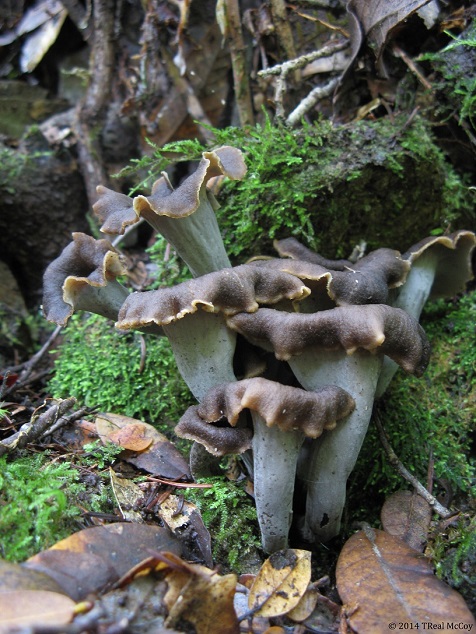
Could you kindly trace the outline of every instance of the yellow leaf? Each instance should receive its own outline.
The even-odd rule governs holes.
[[[311,552],[304,550],[289,549],[278,551],[266,560],[257,575],[251,588],[248,601],[250,610],[254,610],[256,615],[270,617],[286,614],[296,606],[307,589],[311,576]]]

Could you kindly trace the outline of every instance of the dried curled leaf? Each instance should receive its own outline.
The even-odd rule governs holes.
[[[449,622],[458,623],[467,626],[459,628],[468,630],[476,624],[462,597],[434,575],[428,560],[399,539],[379,530],[368,528],[355,534],[346,542],[338,560],[336,572],[337,588],[343,602],[349,608],[347,617],[353,630],[359,634],[380,634],[389,630],[389,623],[408,623],[410,627],[423,624]]]
[[[364,36],[370,47],[375,53],[378,62],[380,62],[384,48],[393,30],[409,18],[411,14],[427,4],[430,0],[394,0],[390,2],[383,2],[379,0],[351,0],[348,4],[348,10],[357,20],[360,25],[360,29],[356,29],[352,36],[359,41],[352,43],[352,48],[358,50]]]
[[[152,474],[161,476],[170,479],[179,479],[184,477],[191,479],[188,463],[173,443],[151,425],[127,416],[110,413],[102,413],[97,415],[95,423],[97,432],[103,443],[110,442],[123,447],[126,451],[120,455],[122,459]]]
[[[237,580],[236,575],[232,574],[221,576],[214,571],[200,565],[188,564],[172,553],[162,553],[161,557],[162,561],[155,569],[166,571],[166,578],[169,588],[164,600],[169,612],[166,622],[167,627],[174,627],[177,622],[183,619],[193,624],[197,634],[214,634],[218,631],[222,634],[239,634],[239,626],[233,603]]]
[[[255,615],[271,617],[285,614],[297,606],[306,591],[311,578],[311,552],[304,550],[288,549],[275,552],[266,560],[257,575],[250,590],[248,602],[249,608],[254,611]]]

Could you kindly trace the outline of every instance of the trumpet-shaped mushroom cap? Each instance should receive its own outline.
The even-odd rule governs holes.
[[[209,452],[220,456],[229,453],[241,453],[250,447],[252,434],[249,429],[236,427],[241,411],[248,409],[259,414],[269,427],[278,427],[282,432],[300,431],[310,438],[317,438],[326,430],[334,429],[337,421],[351,413],[355,405],[353,398],[344,390],[335,386],[326,386],[314,393],[302,389],[284,385],[262,378],[254,378],[215,386],[206,393],[199,405],[190,407],[181,419],[175,429],[176,434],[180,437],[193,440],[202,444]],[[216,426],[226,419],[230,426]]]
[[[99,197],[97,201],[93,206],[93,210],[95,214],[102,223],[101,230],[103,233],[115,235],[123,235],[127,227],[134,224],[139,220],[139,216],[134,209],[133,204],[133,200],[128,196],[99,185],[96,190]]]
[[[106,239],[97,240],[83,233],[75,232],[71,243],[67,245],[58,258],[51,262],[44,274],[43,310],[46,318],[59,325],[65,325],[75,309],[81,301],[81,296],[84,292],[105,287],[118,276],[125,274],[127,270],[122,257]],[[119,293],[116,303],[117,310],[112,310],[110,315],[105,315],[116,318],[118,308],[117,303],[123,301],[127,293],[124,289],[124,294]],[[84,305],[78,307],[87,309]]]
[[[476,234],[470,231],[461,230],[447,236],[429,237],[410,247],[402,257],[406,259],[413,265],[418,264],[418,260],[423,256],[428,255],[434,259],[435,274],[429,297],[433,299],[444,297],[451,297],[464,290],[467,282],[472,279],[471,260],[471,255],[476,243]]]
[[[144,215],[150,209],[157,214],[175,218],[184,218],[194,213],[200,205],[200,191],[209,179],[216,176],[223,175],[235,180],[240,180],[245,176],[247,169],[240,150],[229,146],[224,146],[212,151],[203,153],[202,158],[195,172],[185,179],[175,191],[170,185],[165,175],[153,184],[151,196],[147,197],[139,196],[134,199],[134,207],[139,214]]]
[[[334,260],[325,258],[306,247],[293,237],[289,237],[281,240],[275,240],[272,244],[281,257],[291,258],[308,262],[319,265],[327,269],[338,271],[342,271],[346,268],[353,266],[351,260],[342,259]]]
[[[126,300],[120,311],[117,327],[121,329],[137,328],[151,323],[166,325],[197,311],[199,307],[208,312],[221,312],[226,315],[231,315],[241,311],[252,312],[258,309],[259,304],[274,304],[282,299],[299,300],[307,296],[310,290],[296,277],[280,271],[266,271],[254,266],[245,264],[237,267],[224,269],[192,279],[172,287],[163,288],[158,290],[133,293]]]
[[[175,428],[175,432],[179,437],[200,443],[210,453],[216,456],[222,456],[230,454],[239,454],[244,452],[251,448],[252,433],[251,429],[245,428],[235,428],[228,425],[220,426],[214,425],[201,418],[198,412],[198,406],[191,406],[186,411]]]
[[[339,307],[311,314],[287,313],[267,308],[261,308],[254,314],[240,313],[227,319],[228,325],[254,343],[264,348],[273,350],[278,359],[286,360],[310,348],[319,348],[329,350],[344,349],[349,355],[359,348],[371,351],[378,351],[394,360],[405,370],[418,376],[422,374],[429,361],[430,347],[424,331],[415,319],[402,310],[382,304]]]
[[[225,417],[232,426],[235,426],[242,410],[247,409],[257,412],[265,421],[268,427],[276,426],[284,432],[301,430],[308,437],[315,438],[321,435],[323,431],[335,428],[336,421],[350,414],[355,404],[353,399],[344,389],[334,386],[326,386],[314,393],[295,387],[284,385],[261,377],[257,377],[236,382],[219,385],[209,390],[198,407],[198,412],[201,418],[210,422],[216,422]]]
[[[247,169],[240,150],[229,146],[224,146],[213,151],[203,153],[202,158],[196,171],[187,178],[183,182],[178,188],[174,190],[165,174],[153,184],[151,196],[147,197],[140,195],[134,198],[119,193],[100,185],[96,188],[100,199],[93,205],[93,210],[102,223],[101,231],[108,234],[123,234],[128,226],[136,223],[142,215],[153,226],[157,228],[154,216],[158,215],[176,218],[184,218],[194,213],[200,205],[200,193],[202,188],[212,177],[223,175],[235,180],[244,178]]]
[[[410,262],[402,259],[398,251],[382,248],[370,253],[359,261],[354,267],[339,271],[335,270],[331,271],[320,265],[301,260],[289,259],[277,259],[259,260],[252,262],[256,266],[281,270],[287,272],[308,282],[314,281],[318,284],[309,284],[314,294],[322,294],[324,287],[329,297],[339,306],[362,304],[375,304],[386,303],[388,299],[389,289],[397,287],[403,284],[410,269]]]

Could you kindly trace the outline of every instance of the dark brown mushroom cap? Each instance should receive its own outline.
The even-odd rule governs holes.
[[[194,213],[199,206],[201,188],[214,176],[223,175],[235,180],[244,178],[247,169],[240,150],[229,146],[224,146],[215,150],[203,153],[202,158],[195,172],[185,179],[181,185],[176,189],[172,187],[165,173],[153,185],[151,195],[147,197],[140,195],[133,198],[100,185],[96,188],[100,199],[93,205],[94,212],[102,223],[101,231],[108,234],[123,235],[127,227],[136,223],[142,215],[154,227],[154,215],[162,215],[175,218],[184,218]]]
[[[309,295],[309,289],[296,277],[280,271],[266,271],[254,266],[245,264],[237,267],[222,269],[182,283],[175,286],[152,291],[139,292],[131,294],[124,303],[120,311],[117,327],[121,329],[137,328],[149,324],[167,325],[197,311],[199,307],[206,311],[231,315],[241,311],[250,312],[256,311],[260,304],[274,304],[282,299],[299,300]]]
[[[224,146],[215,150],[203,153],[202,158],[195,172],[185,179],[177,189],[173,189],[165,175],[153,184],[152,192],[149,197],[139,196],[134,199],[134,209],[146,218],[150,210],[156,214],[176,218],[184,218],[195,212],[200,205],[200,191],[209,179],[216,176],[223,175],[235,180],[243,179],[247,169],[240,150],[229,146]]]
[[[424,331],[415,319],[402,310],[382,304],[338,307],[333,309],[310,314],[283,312],[267,308],[261,308],[254,314],[240,313],[227,319],[228,326],[240,333],[253,343],[274,351],[278,359],[287,360],[309,348],[332,350],[344,349],[349,355],[359,348],[371,351],[378,351],[390,357],[406,371],[419,376],[423,373],[429,361],[430,347]]]
[[[451,297],[464,290],[467,282],[472,279],[471,255],[476,243],[476,236],[474,232],[463,230],[445,236],[429,237],[422,240],[411,247],[401,256],[413,265],[417,264],[419,258],[425,255],[433,255],[435,259],[435,276],[429,297],[433,299],[444,297]]]
[[[326,386],[315,393],[282,384],[260,377],[215,386],[207,392],[198,407],[198,413],[201,418],[210,422],[216,422],[224,418],[234,427],[242,410],[247,409],[257,412],[265,421],[268,427],[276,426],[284,432],[301,430],[308,437],[315,438],[321,435],[324,430],[334,429],[337,421],[351,413],[355,406],[353,398],[342,388],[334,386]]]
[[[239,454],[251,448],[252,433],[251,429],[245,428],[235,428],[228,425],[220,426],[214,425],[202,419],[198,413],[198,406],[191,406],[186,411],[175,428],[175,432],[179,437],[197,442],[204,446],[207,451],[216,456],[221,456],[229,454]]]
[[[342,271],[347,267],[353,266],[351,261],[344,259],[333,260],[325,258],[301,244],[297,239],[291,237],[280,240],[275,240],[272,244],[281,257],[291,258],[308,262],[319,265],[328,270],[338,271]]]
[[[403,284],[410,269],[410,263],[402,259],[398,251],[383,248],[372,252],[363,258],[352,268],[347,268],[342,271],[330,271],[322,266],[301,260],[289,259],[269,259],[252,261],[254,265],[266,268],[282,270],[308,282],[313,294],[321,293],[325,290],[330,298],[339,306],[362,304],[372,304],[387,303],[389,290]]]
[[[105,287],[109,282],[127,271],[123,258],[106,239],[97,240],[83,233],[75,232],[71,243],[67,245],[58,258],[51,262],[44,274],[43,310],[47,320],[64,326],[74,311],[75,304],[78,296],[85,287],[93,287],[98,288]]]
[[[140,218],[134,209],[133,204],[133,199],[123,194],[99,185],[96,189],[99,197],[97,202],[93,206],[93,211],[102,223],[101,230],[103,233],[115,235],[122,235],[128,226],[135,224]]]

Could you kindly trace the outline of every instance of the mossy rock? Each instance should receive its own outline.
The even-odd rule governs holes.
[[[468,227],[474,220],[474,202],[470,192],[453,170],[434,141],[428,126],[423,119],[415,117],[410,123],[406,115],[363,122],[335,128],[326,123],[304,126],[295,130],[267,123],[245,131],[234,129],[215,131],[218,142],[233,144],[243,149],[248,166],[248,173],[243,181],[227,183],[220,197],[221,208],[218,213],[227,248],[236,259],[262,253],[273,254],[271,240],[294,236],[327,257],[346,257],[363,239],[369,249],[385,246],[403,251],[422,238],[432,233]]]

